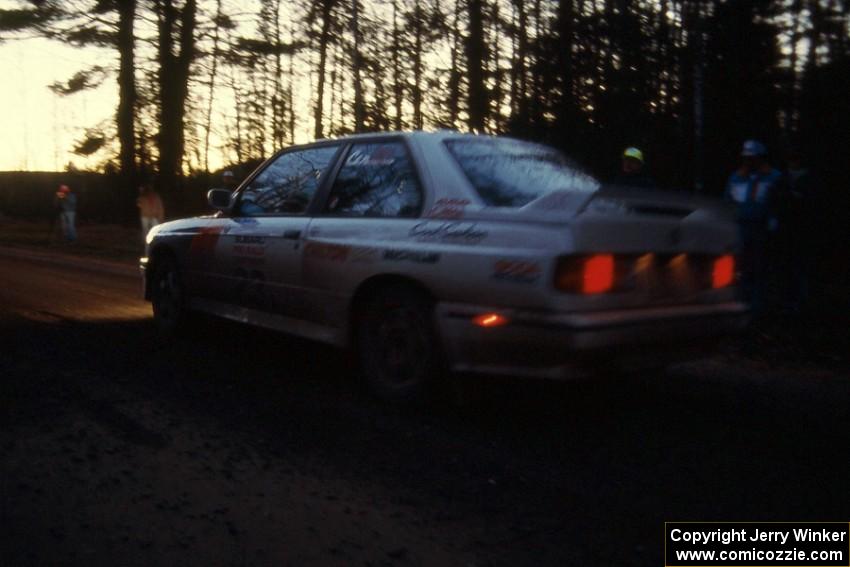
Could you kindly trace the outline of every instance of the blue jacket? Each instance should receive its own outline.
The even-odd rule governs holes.
[[[773,168],[768,167],[758,171],[747,171],[742,169],[735,172],[730,176],[726,187],[725,198],[736,205],[738,220],[742,222],[762,223],[768,225],[775,224],[775,216],[774,205],[781,191],[782,175],[779,171]]]
[[[57,195],[54,200],[55,206],[59,211],[64,212],[76,212],[77,198],[75,194],[68,192],[61,198]]]

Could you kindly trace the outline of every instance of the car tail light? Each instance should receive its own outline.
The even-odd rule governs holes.
[[[614,287],[615,279],[615,262],[613,254],[597,254],[586,256],[575,256],[561,258],[558,263],[555,276],[555,287],[563,291],[586,294],[598,294],[608,292]]]
[[[725,287],[733,283],[735,274],[735,261],[733,255],[726,255],[718,257],[714,261],[712,271],[712,288],[720,288]]]

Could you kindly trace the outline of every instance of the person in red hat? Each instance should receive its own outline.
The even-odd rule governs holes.
[[[58,211],[59,220],[63,235],[66,241],[73,243],[77,238],[75,221],[77,202],[77,197],[68,185],[62,184],[59,188],[55,195],[54,202],[55,209]]]

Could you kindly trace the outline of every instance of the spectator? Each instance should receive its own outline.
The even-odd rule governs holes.
[[[645,163],[643,153],[641,150],[635,147],[628,147],[623,151],[621,162],[621,173],[614,179],[613,184],[648,189],[653,189],[657,187],[655,181],[644,172]]]
[[[792,313],[799,313],[804,306],[809,294],[809,276],[812,267],[813,255],[812,251],[816,249],[817,222],[815,185],[808,170],[803,164],[802,154],[793,149],[788,156],[786,179],[786,187],[779,211],[779,232],[780,256],[784,261],[786,279],[784,289],[785,308]]]
[[[54,207],[58,213],[59,223],[65,240],[70,243],[75,242],[77,238],[75,220],[77,201],[76,196],[68,185],[62,184],[59,188],[55,195],[54,202]]]
[[[223,187],[228,190],[232,192],[236,190],[238,186],[238,184],[232,171],[227,170],[222,173],[222,179]]]
[[[743,145],[741,153],[741,166],[729,176],[724,197],[735,205],[739,230],[739,268],[741,275],[741,286],[744,299],[749,302],[755,316],[764,312],[766,299],[766,281],[769,263],[768,248],[771,233],[775,231],[778,225],[775,205],[781,190],[782,174],[768,163],[766,146],[756,140],[747,140]]]
[[[140,211],[140,220],[143,240],[147,236],[148,232],[155,226],[163,222],[164,218],[164,210],[161,198],[149,185],[142,185],[139,189],[140,194],[137,200],[137,206]]]

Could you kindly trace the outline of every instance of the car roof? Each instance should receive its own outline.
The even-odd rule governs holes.
[[[440,140],[454,138],[495,138],[497,137],[489,134],[468,133],[449,129],[439,129],[435,130],[411,130],[361,133],[357,134],[351,134],[335,137],[324,138],[316,140],[310,143],[315,143],[333,141],[355,141],[366,140],[374,138],[397,137],[416,139],[435,139]]]

